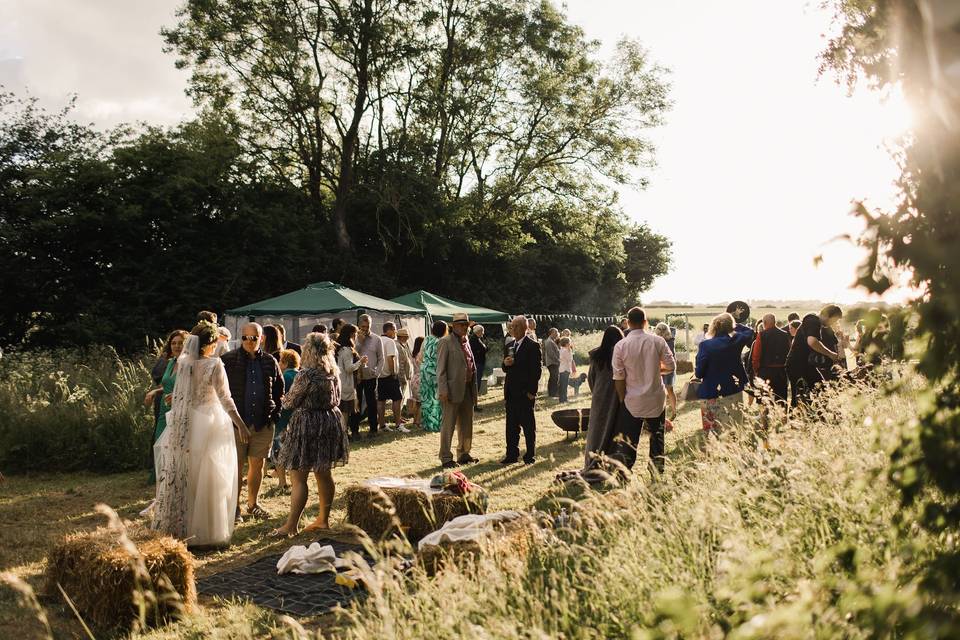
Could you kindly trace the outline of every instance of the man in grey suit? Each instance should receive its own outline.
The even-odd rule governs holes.
[[[469,319],[466,313],[455,313],[452,320],[452,331],[439,341],[437,359],[437,390],[443,413],[440,435],[440,448],[439,455],[442,467],[446,469],[477,462],[470,454],[472,438],[474,407],[477,401],[476,366],[467,336]],[[454,462],[451,446],[454,429],[458,437],[457,458]]]

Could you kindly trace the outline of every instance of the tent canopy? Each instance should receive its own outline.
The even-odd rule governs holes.
[[[227,310],[227,314],[241,316],[319,315],[361,309],[390,314],[424,315],[423,309],[369,295],[332,282],[319,282],[308,285],[302,289],[233,309]]]
[[[420,290],[392,299],[393,302],[414,307],[429,314],[435,320],[451,321],[454,313],[459,312],[467,313],[471,320],[480,323],[498,323],[507,322],[510,318],[509,313],[447,299],[423,290]]]

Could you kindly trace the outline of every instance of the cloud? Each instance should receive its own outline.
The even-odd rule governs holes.
[[[173,56],[162,53],[163,42],[159,32],[162,26],[173,24],[178,3],[173,0],[85,0],[81,2],[57,0],[0,0],[0,13],[7,18],[0,27],[0,81],[9,91],[36,96],[44,106],[53,109],[61,108],[74,93],[78,96],[76,118],[106,127],[120,123],[143,120],[156,124],[173,124],[192,113],[190,100],[184,94],[188,73],[175,69]]]

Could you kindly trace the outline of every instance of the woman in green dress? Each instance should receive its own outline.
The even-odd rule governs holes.
[[[280,450],[282,437],[286,429],[293,411],[292,409],[282,409],[275,426],[275,434],[269,460],[273,462],[278,483],[276,490],[281,493],[289,493],[286,469],[276,461]],[[282,349],[279,354],[279,361],[284,383],[284,394],[289,392],[296,377],[300,370],[301,361],[300,354],[291,349]]]
[[[442,408],[437,393],[437,355],[439,339],[445,336],[447,332],[447,324],[443,321],[438,320],[432,325],[431,334],[424,341],[420,378],[421,423],[425,431],[434,432],[440,432],[442,417]]]
[[[182,350],[188,332],[181,330],[175,330],[169,336],[161,354],[161,361],[165,361],[162,374],[158,382],[159,386],[147,393],[145,404],[158,407],[151,447],[151,454],[155,444],[166,427],[166,415],[171,409],[170,401],[175,384],[177,360]],[[149,482],[155,482],[155,469],[151,468]],[[159,368],[155,364],[155,369]]]

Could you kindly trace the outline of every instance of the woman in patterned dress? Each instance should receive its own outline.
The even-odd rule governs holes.
[[[442,408],[437,393],[437,356],[439,339],[444,337],[447,332],[447,324],[443,321],[439,320],[434,322],[430,334],[424,342],[420,378],[421,423],[425,431],[434,432],[440,432],[442,417]]]
[[[342,420],[339,407],[341,391],[340,373],[333,356],[333,345],[324,334],[310,332],[302,343],[302,366],[283,402],[283,408],[293,410],[278,456],[278,464],[284,466],[290,475],[291,493],[291,509],[284,526],[270,533],[275,537],[289,537],[298,534],[300,520],[306,505],[308,494],[307,480],[312,471],[318,483],[319,505],[318,517],[306,530],[329,529],[329,514],[336,490],[331,469],[347,464],[349,456],[348,428]]]

